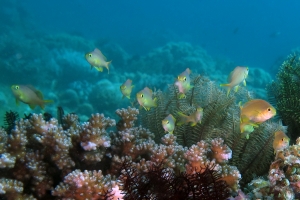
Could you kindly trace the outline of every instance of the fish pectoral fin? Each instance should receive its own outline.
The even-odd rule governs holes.
[[[154,107],[157,107],[157,98],[156,96],[153,100],[154,104]]]
[[[246,86],[246,80],[244,78],[243,83],[243,85]]]

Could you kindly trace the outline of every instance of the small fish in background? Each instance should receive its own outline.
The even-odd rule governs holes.
[[[249,68],[247,67],[237,66],[229,75],[227,80],[229,83],[224,84],[220,84],[220,86],[224,87],[228,87],[227,92],[227,96],[228,96],[232,88],[234,88],[234,91],[237,92],[239,87],[239,85],[242,81],[245,87],[246,85],[246,80],[245,80],[247,77],[249,72]]]
[[[276,131],[274,134],[275,137],[273,143],[274,153],[275,155],[278,150],[282,150],[288,147],[289,145],[290,138],[282,131]]]
[[[103,71],[103,67],[107,68],[109,74],[109,66],[111,62],[110,60],[108,63],[106,58],[98,48],[95,48],[94,51],[90,52],[85,54],[85,57],[88,62],[91,66],[91,68],[94,67],[99,71],[101,72]]]
[[[177,96],[178,98],[183,99],[185,98],[185,94],[193,87],[190,83],[191,83],[190,75],[191,71],[188,67],[187,69],[178,76],[176,82],[175,81],[175,86],[177,86],[179,91],[179,94]]]
[[[152,99],[153,93],[153,91],[147,87],[146,87],[135,95],[137,96],[136,97],[140,106],[145,107],[143,108],[147,111],[149,111],[151,107],[157,107],[157,98]]]
[[[16,99],[16,103],[18,106],[20,101],[24,103],[29,105],[31,109],[34,109],[37,105],[44,109],[46,103],[53,103],[53,100],[45,100],[43,99],[43,95],[40,91],[36,90],[33,86],[23,85],[13,85],[12,84],[11,89]]]
[[[130,99],[130,94],[131,96],[132,89],[134,86],[133,84],[132,86],[132,81],[131,79],[127,79],[120,87],[121,93],[122,91],[123,97],[121,98],[128,97],[126,98]]]
[[[190,123],[191,126],[195,126],[198,123],[202,124],[201,123],[201,121],[203,117],[203,108],[199,107],[197,107],[195,112],[190,115],[189,116],[184,114],[180,112],[178,112],[180,118],[179,119],[177,123],[177,125],[181,125]]]
[[[173,116],[172,114],[169,114],[166,118],[162,120],[162,125],[166,133],[167,132],[171,134],[173,134],[173,132],[175,128],[175,124],[176,120]]]
[[[247,102],[242,106],[241,104],[240,107],[240,125],[241,133],[245,132],[245,128],[249,129],[248,125],[255,127],[276,115],[276,109],[270,104],[266,101],[261,99],[254,99]]]

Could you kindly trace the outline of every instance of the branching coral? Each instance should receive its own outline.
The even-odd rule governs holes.
[[[60,181],[60,177],[63,177],[72,171],[76,167],[80,167],[84,166],[88,168],[96,167],[88,162],[83,165],[79,165],[79,160],[88,157],[87,160],[98,160],[96,159],[90,159],[89,155],[91,149],[87,149],[86,146],[89,142],[95,144],[97,154],[96,158],[102,158],[110,144],[110,139],[106,130],[111,126],[115,126],[115,121],[98,114],[92,115],[89,121],[81,125],[77,121],[78,117],[74,115],[68,115],[63,118],[63,129],[56,119],[52,118],[48,121],[44,120],[42,115],[32,114],[25,119],[21,119],[15,122],[15,126],[8,135],[4,129],[0,129],[0,143],[1,147],[0,166],[2,168],[1,175],[3,177],[21,184],[22,190],[18,190],[11,182],[7,182],[8,186],[3,186],[3,188],[11,186],[12,188],[10,193],[5,194],[6,197],[14,199],[29,199],[35,197],[39,199],[45,199],[49,198],[51,188]],[[22,194],[32,194],[33,196],[27,196]]]
[[[242,137],[230,134],[226,130],[238,134],[238,119],[230,114],[239,112],[232,102],[236,99],[231,96],[215,108],[217,101],[212,101],[203,97],[200,98],[197,92],[202,86],[209,83],[211,96],[208,92],[207,98],[214,98],[216,94],[221,95],[223,91],[217,90],[215,95],[215,85],[199,75],[194,77],[195,89],[187,93],[188,99],[181,100],[168,98],[169,94],[176,96],[176,88],[166,94],[160,91],[156,91],[159,104],[158,108],[152,109],[147,113],[141,113],[142,123],[153,121],[151,128],[154,133],[142,126],[138,125],[139,111],[134,108],[120,109],[115,112],[122,118],[117,122],[100,114],[93,114],[87,122],[79,123],[77,115],[69,114],[61,118],[60,125],[54,117],[45,122],[42,115],[32,114],[28,118],[16,121],[14,128],[8,136],[4,129],[0,129],[0,143],[2,147],[0,161],[2,161],[3,177],[23,184],[23,191],[11,193],[15,195],[31,194],[33,198],[46,199],[53,195],[59,198],[88,199],[114,198],[120,193],[116,181],[122,181],[121,191],[125,192],[125,200],[132,191],[128,192],[126,188],[142,187],[142,191],[134,190],[142,196],[153,198],[160,197],[162,188],[170,194],[168,198],[193,199],[208,195],[214,199],[226,197],[233,191],[238,191],[241,175],[237,168],[230,164],[235,163],[241,169],[247,165],[250,170],[244,171],[248,180],[253,170],[258,164],[254,162],[250,152],[255,152],[257,157],[269,151],[272,146],[262,146],[271,141],[270,134],[274,128],[280,129],[280,124],[263,124],[252,133],[249,141]],[[207,115],[212,117],[193,127],[186,125],[175,129],[175,134],[165,134],[161,125],[161,120],[167,112],[174,112],[174,115],[179,110],[186,112],[193,112],[194,105],[201,101],[207,111]],[[123,162],[130,162],[134,169],[122,170],[128,174],[120,174]],[[213,114],[216,108],[226,110],[221,112],[225,119]],[[125,183],[125,176],[137,176],[137,180]],[[248,156],[243,164],[238,165],[243,153]],[[263,149],[245,146],[259,144]],[[190,146],[181,144],[188,141]],[[208,123],[208,127],[204,127],[203,123]],[[148,186],[156,182],[157,186]],[[187,135],[192,139],[184,139]],[[162,180],[162,187],[158,187]],[[235,161],[230,161],[231,156]],[[203,134],[197,134],[196,130]]]
[[[81,172],[80,170],[76,170],[64,177],[64,183],[60,183],[52,192],[52,196],[57,196],[61,198],[66,199],[87,200],[85,199],[94,200],[106,200],[113,196],[112,187],[116,186],[115,182],[111,181],[111,177],[108,175],[104,176],[101,171],[87,171]]]

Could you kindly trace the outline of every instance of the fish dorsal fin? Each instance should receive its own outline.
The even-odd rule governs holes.
[[[35,92],[38,97],[43,100],[43,96],[42,92],[41,92],[38,90],[35,91]]]
[[[191,71],[188,67],[186,70],[189,76],[190,73],[191,75]]]
[[[100,57],[105,61],[107,60],[107,59],[98,48],[95,48],[94,51],[94,53],[98,55]]]
[[[42,92],[41,92],[35,88],[31,85],[25,85],[30,89],[41,99],[43,99],[43,95]]]
[[[150,96],[152,96],[153,92],[150,88],[146,87],[144,88],[145,92],[149,93]]]
[[[33,87],[35,86],[30,85],[26,85],[26,87],[27,87],[33,91],[36,92],[37,90],[37,89]]]

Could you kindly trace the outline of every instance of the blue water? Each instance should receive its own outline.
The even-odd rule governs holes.
[[[138,0],[114,1],[79,0],[67,1],[53,0],[49,1],[31,0],[22,1],[12,0],[0,0],[0,65],[2,70],[0,76],[0,119],[8,109],[16,111],[22,115],[26,112],[42,112],[38,109],[31,110],[28,105],[22,104],[16,107],[14,97],[10,89],[11,85],[17,84],[32,85],[43,92],[45,99],[53,99],[55,103],[47,106],[45,112],[56,113],[56,106],[62,106],[67,112],[84,113],[87,119],[90,113],[100,112],[110,116],[116,109],[131,105],[136,93],[145,87],[164,90],[168,84],[172,84],[176,76],[188,67],[194,72],[202,73],[218,84],[226,82],[227,75],[236,65],[249,66],[250,70],[250,79],[247,86],[258,97],[262,98],[266,97],[264,88],[273,78],[283,60],[290,54],[292,50],[300,46],[300,27],[297,20],[300,16],[298,9],[299,4],[297,0],[283,1],[248,1],[244,0],[212,1],[191,0],[183,1],[173,0],[157,1],[159,0],[147,1]],[[86,52],[91,51],[96,47],[100,48],[112,63],[110,74],[98,72],[90,66],[84,58]],[[132,79],[135,86],[130,102],[122,100],[119,87],[128,78]],[[254,68],[261,68],[271,73],[272,77]],[[166,47],[169,42],[175,42]],[[162,47],[166,49],[161,51]]]
[[[145,54],[154,47],[165,45],[168,40],[175,41],[188,41],[195,45],[202,45],[211,55],[224,56],[240,64],[269,69],[280,60],[288,55],[292,49],[298,47],[300,43],[299,33],[300,29],[297,20],[300,16],[298,8],[300,3],[296,0],[284,1],[261,1],[255,0],[251,1],[243,0],[215,1],[189,0],[185,1],[171,0],[160,1],[156,0],[148,1],[129,0],[123,1],[108,1],[84,0],[64,1],[56,0],[48,1],[28,0],[22,2],[22,6],[29,12],[32,19],[39,29],[51,32],[59,32],[63,31],[80,34],[87,38],[105,38],[117,42],[129,52],[137,54]]]

